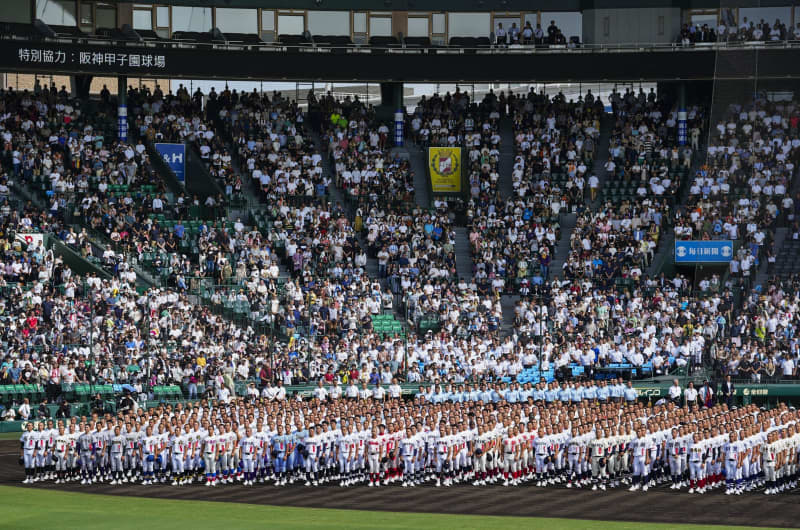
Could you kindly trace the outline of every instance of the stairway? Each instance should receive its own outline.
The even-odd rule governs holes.
[[[454,228],[455,232],[455,248],[456,268],[459,278],[471,278],[473,273],[473,265],[469,240],[468,228],[459,226]]]
[[[646,270],[645,275],[650,278],[654,278],[658,276],[662,269],[665,263],[674,258],[674,242],[675,240],[674,231],[670,230],[664,232],[659,243],[658,249]]]
[[[426,208],[430,208],[432,204],[432,200],[427,171],[427,151],[410,140],[406,142],[405,150],[408,152],[410,169],[414,174],[415,201],[417,205]]]
[[[243,169],[243,160],[240,158],[237,147],[230,141],[230,137],[226,137],[225,141],[228,151],[231,155],[231,163],[234,173],[241,176],[243,187],[242,192],[246,195],[245,210],[261,207],[260,201],[261,197],[261,192],[258,185],[254,182],[251,176],[247,170]]]
[[[514,153],[515,149],[513,127],[511,117],[505,116],[500,120],[499,129],[501,140],[500,154],[498,162],[498,171],[499,175],[498,190],[501,198],[507,200],[513,196],[512,174],[514,163]]]
[[[576,225],[577,214],[572,213],[562,214],[560,222],[560,236],[556,246],[555,255],[552,260],[550,266],[550,278],[561,277],[561,272],[569,252],[570,248],[570,239],[572,232]]]
[[[516,304],[520,299],[519,295],[501,295],[501,304],[503,319],[500,330],[502,336],[510,335],[514,333],[514,320],[515,314],[514,310]]]
[[[766,256],[763,256],[757,271],[753,285],[762,285],[762,292],[765,290],[769,277],[767,270],[768,265]],[[789,229],[786,227],[780,227],[776,229],[774,236],[774,243],[773,247],[776,253],[776,258],[778,257],[777,254],[781,252],[784,242],[789,234]]]
[[[346,199],[345,192],[338,188],[331,159],[323,144],[322,139],[318,131],[312,130],[309,135],[322,158],[323,175],[330,177],[331,183],[328,189],[329,202],[333,205],[339,205],[344,208],[351,223],[355,218],[355,212],[350,204]],[[365,267],[367,274],[370,278],[378,278],[378,265],[376,257],[371,256],[367,252],[367,262]],[[356,234],[361,246],[366,250],[368,247],[368,243],[363,233]],[[386,287],[385,282],[381,282],[383,287]]]
[[[600,204],[603,199],[603,191],[607,178],[606,171],[604,166],[608,159],[610,151],[610,140],[615,121],[613,114],[603,114],[600,123],[600,133],[595,146],[595,156],[592,171],[599,179],[598,190],[595,205]],[[589,195],[586,200],[590,199]],[[587,191],[588,189],[588,181],[587,183]]]
[[[209,172],[199,153],[191,142],[184,142],[186,157],[186,187],[189,192],[203,197],[214,196],[220,194],[224,195],[224,191],[218,182]]]
[[[337,187],[336,181],[331,159],[324,148],[321,136],[317,131],[312,131],[308,134],[314,144],[317,151],[321,154],[322,160],[323,175],[331,177],[331,184],[328,189],[329,199],[332,204],[339,204],[346,208],[344,192]]]

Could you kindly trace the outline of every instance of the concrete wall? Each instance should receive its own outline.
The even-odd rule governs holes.
[[[681,10],[677,8],[637,8],[635,9],[591,9],[583,11],[583,42],[587,44],[618,44],[641,43],[670,43],[676,39],[680,29],[681,19]]]

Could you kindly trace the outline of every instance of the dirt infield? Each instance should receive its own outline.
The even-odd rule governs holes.
[[[91,493],[97,493],[180,500],[184,499],[234,502],[283,506],[461,514],[532,516],[619,521],[764,526],[795,528],[800,520],[800,491],[768,497],[761,492],[735,496],[726,496],[718,490],[702,496],[672,491],[666,486],[645,493],[622,490],[610,490],[606,492],[560,488],[538,488],[530,486],[506,488],[497,485],[480,487],[462,485],[449,488],[437,488],[429,485],[408,489],[396,485],[378,488],[328,486],[312,488],[296,485],[277,488],[271,485],[259,485],[246,488],[238,484],[210,488],[196,484],[184,487],[127,485],[113,486],[102,484],[89,486],[44,484],[32,486],[21,485],[25,473],[18,464],[18,442],[0,440],[0,484]]]

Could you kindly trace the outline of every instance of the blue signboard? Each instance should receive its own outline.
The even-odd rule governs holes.
[[[185,144],[161,143],[156,143],[155,147],[164,160],[164,161],[172,170],[181,184],[185,184]]]
[[[730,262],[733,257],[733,242],[729,240],[721,240],[717,241],[675,241],[675,263],[680,264],[705,263],[725,263]]]
[[[396,111],[394,116],[395,120],[395,129],[394,133],[395,146],[402,147],[404,143],[404,114],[402,110]]]
[[[686,145],[688,140],[688,134],[687,113],[685,109],[681,109],[678,113],[678,142],[680,146]]]
[[[127,110],[126,105],[122,104],[118,106],[118,137],[119,141],[123,142],[127,142],[128,131]]]

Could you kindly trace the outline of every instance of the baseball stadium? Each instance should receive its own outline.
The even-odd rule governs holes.
[[[3,0],[0,11],[0,529],[81,528],[498,528],[599,529],[796,528],[800,516],[800,93],[800,8],[787,0],[155,0]]]

